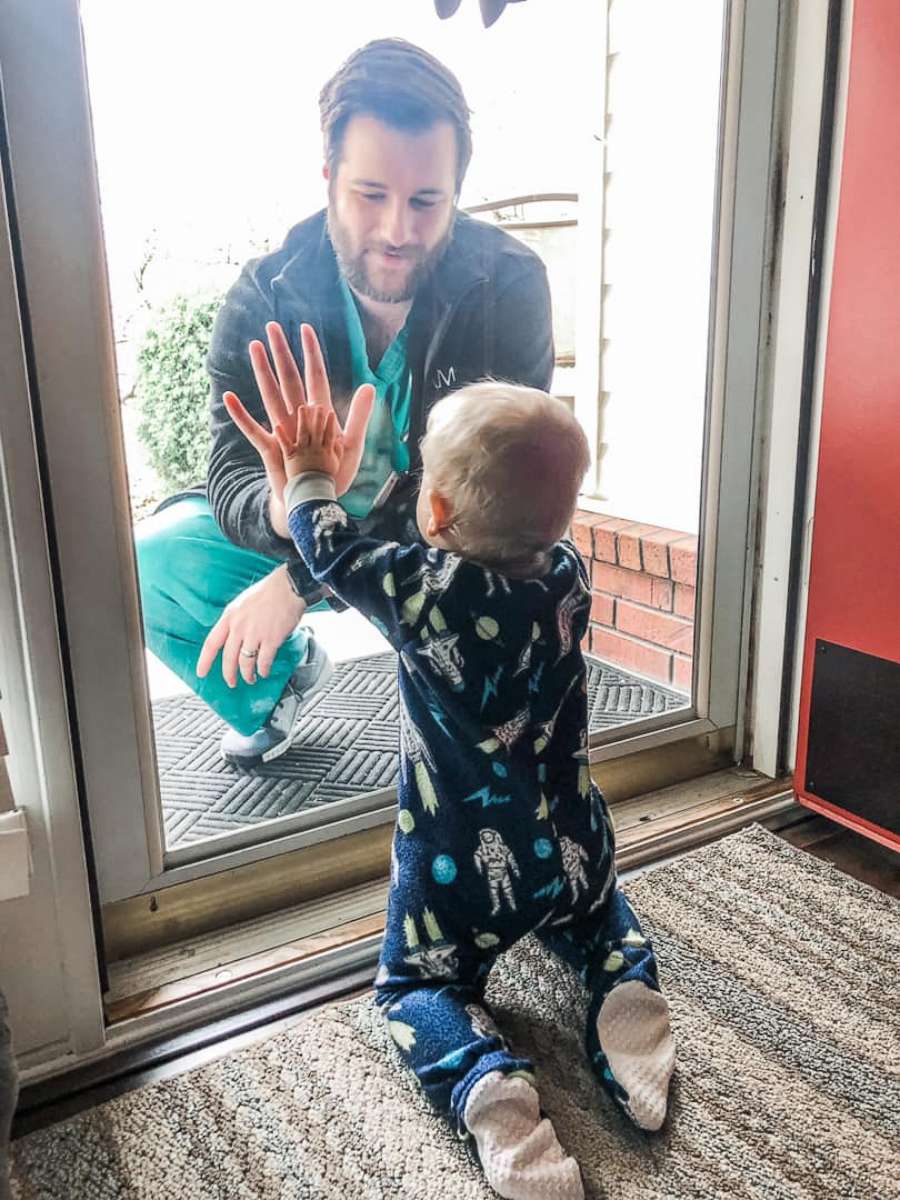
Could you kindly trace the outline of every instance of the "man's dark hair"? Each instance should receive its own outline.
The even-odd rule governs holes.
[[[333,174],[339,165],[344,132],[349,121],[354,115],[369,114],[400,131],[418,133],[428,129],[441,120],[448,120],[454,127],[457,145],[456,188],[459,192],[473,150],[468,107],[458,79],[432,55],[402,39],[378,39],[355,51],[321,90],[319,101],[321,127],[324,137],[326,161]]]

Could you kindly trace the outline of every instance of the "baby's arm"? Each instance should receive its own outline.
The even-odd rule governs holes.
[[[343,509],[337,504],[333,479],[326,473],[306,473],[288,481],[285,491],[285,504],[291,536],[314,577],[363,614],[384,634],[396,649],[400,649],[428,618],[434,599],[427,586],[427,579],[439,570],[445,553],[416,544],[404,545],[363,536]]]

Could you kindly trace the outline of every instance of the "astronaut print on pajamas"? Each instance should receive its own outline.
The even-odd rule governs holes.
[[[511,910],[515,911],[516,907],[512,876],[520,877],[521,873],[515,857],[498,832],[490,828],[485,828],[480,831],[479,843],[474,855],[475,866],[479,873],[485,876],[491,902],[491,916],[497,915],[501,908],[501,895]]]
[[[574,905],[579,898],[580,892],[588,890],[588,881],[583,864],[590,859],[583,847],[568,837],[564,836],[559,839],[563,870],[571,890],[571,900]]]
[[[348,515],[336,502],[327,504],[317,510],[313,519],[314,538],[317,552],[321,553],[323,545],[329,551],[333,551],[333,536],[335,531],[348,528]]]

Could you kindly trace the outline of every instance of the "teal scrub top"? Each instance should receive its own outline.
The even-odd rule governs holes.
[[[412,381],[407,358],[408,324],[404,326],[385,351],[375,371],[371,369],[360,315],[349,285],[341,276],[340,282],[350,349],[353,392],[364,383],[375,387],[376,399],[367,431],[365,446],[358,474],[351,488],[340,499],[340,504],[354,520],[362,519],[372,511],[376,499],[393,474],[409,470],[408,444]]]

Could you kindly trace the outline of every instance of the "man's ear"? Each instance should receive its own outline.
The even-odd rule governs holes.
[[[330,181],[330,169],[327,162],[323,162],[322,169],[322,176],[326,181]]]
[[[432,489],[429,493],[428,498],[429,512],[427,526],[428,537],[434,537],[438,536],[453,523],[453,514],[449,502],[439,493]]]

